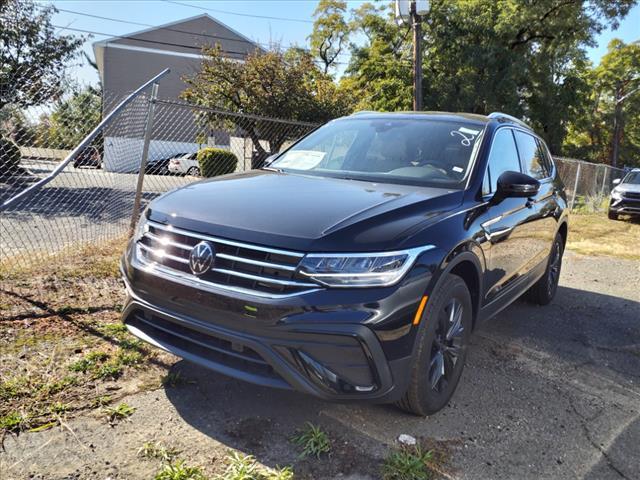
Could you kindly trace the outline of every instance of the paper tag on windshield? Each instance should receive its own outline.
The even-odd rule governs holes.
[[[317,166],[322,160],[326,154],[325,152],[304,150],[288,151],[277,163],[277,168],[290,168],[300,170],[309,170]]]

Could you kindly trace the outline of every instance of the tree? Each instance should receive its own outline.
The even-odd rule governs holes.
[[[300,134],[292,125],[275,125],[274,121],[261,119],[255,116],[278,118],[317,123],[349,113],[352,108],[351,99],[335,85],[330,76],[319,70],[309,53],[299,49],[290,49],[284,52],[277,49],[266,52],[257,51],[248,55],[244,62],[226,58],[222,55],[219,47],[205,47],[203,51],[205,58],[198,73],[185,79],[188,86],[181,98],[198,105],[245,114],[241,116],[231,116],[212,112],[208,117],[208,122],[232,122],[250,137],[257,153],[252,162],[254,168],[261,166],[265,158],[272,152],[278,152],[285,141]],[[261,140],[269,144],[268,150],[263,147]]]
[[[347,5],[346,1],[340,0],[320,0],[313,14],[314,18],[313,31],[309,37],[312,54],[318,56],[324,65],[324,74],[328,73],[329,69],[336,61],[347,42],[350,31],[350,27],[343,16],[347,10]]]
[[[615,26],[634,4],[633,0],[541,0],[534,2],[479,0],[472,2],[461,0],[433,1],[423,24],[425,42],[423,50],[424,89],[423,93],[425,108],[431,110],[464,111],[485,114],[498,110],[524,118],[545,137],[554,153],[559,151],[567,128],[588,92],[583,73],[587,66],[584,47],[593,43],[594,36],[608,26]],[[353,13],[355,30],[364,34],[365,44],[352,48],[353,56],[347,72],[351,83],[356,83],[371,106],[376,109],[391,110],[411,103],[411,76],[405,27],[397,27],[388,5],[378,9],[366,3]],[[384,92],[397,90],[403,99],[398,99]]]
[[[41,6],[30,0],[2,0],[0,4],[0,110],[9,104],[27,107],[44,103],[61,95],[65,84],[64,69],[68,62],[75,57],[84,40],[78,37],[55,34],[55,28],[51,22],[52,16],[57,10],[52,6]]]
[[[58,101],[51,114],[40,119],[38,144],[49,148],[72,149],[97,126],[101,119],[102,109],[102,98],[99,91],[93,87],[75,90],[68,99]]]
[[[588,69],[584,77],[589,86],[589,93],[578,116],[569,126],[563,149],[567,154],[584,158],[601,163],[609,163],[614,167],[621,163],[631,166],[640,166],[640,90],[640,50],[640,42],[627,44],[615,38],[608,44],[608,50],[597,67]]]

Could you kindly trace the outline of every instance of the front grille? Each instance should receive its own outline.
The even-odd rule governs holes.
[[[139,252],[144,262],[153,265],[160,265],[165,273],[174,273],[193,282],[230,289],[235,289],[265,296],[285,296],[303,293],[318,288],[319,284],[311,283],[299,277],[296,271],[303,254],[222,239],[180,229],[171,226],[148,221],[148,230],[138,242]],[[189,264],[189,256],[193,247],[203,241],[208,241],[216,251],[213,263],[207,272],[197,276],[192,274]]]
[[[632,199],[636,199],[640,200],[640,193],[636,192],[628,192],[628,191],[623,193],[623,196],[626,198]]]

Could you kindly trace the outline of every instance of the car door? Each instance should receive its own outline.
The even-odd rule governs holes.
[[[534,212],[532,202],[525,198],[506,198],[494,203],[492,199],[496,191],[498,177],[505,171],[522,171],[512,128],[502,127],[494,134],[483,185],[483,197],[488,206],[479,219],[484,236],[483,248],[487,265],[485,277],[485,303],[489,303],[509,290],[511,285],[515,285],[522,271],[523,265],[529,262],[530,250],[528,244],[528,237],[531,231],[530,224]]]
[[[522,274],[529,272],[537,266],[541,266],[545,263],[551,248],[556,229],[556,221],[554,216],[557,206],[557,194],[551,178],[551,170],[541,140],[524,131],[516,130],[514,132],[523,170],[527,174],[536,179],[540,182],[540,191],[532,198],[533,204],[533,221],[529,230],[529,246],[531,253],[528,263],[522,266]]]

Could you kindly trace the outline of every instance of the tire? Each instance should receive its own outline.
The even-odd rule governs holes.
[[[471,296],[465,283],[458,275],[446,274],[429,299],[420,323],[420,330],[416,338],[417,345],[408,388],[404,396],[396,405],[409,413],[421,416],[433,415],[447,404],[455,391],[463,369],[472,328],[472,305]]]
[[[200,169],[197,167],[192,167],[188,169],[187,174],[187,175],[196,176],[200,176]]]
[[[611,220],[618,220],[618,214],[610,210],[608,212],[608,218]]]
[[[563,251],[564,249],[562,236],[557,233],[553,244],[544,275],[527,291],[526,296],[529,301],[535,304],[542,305],[546,305],[550,303],[555,296],[561,271]]]

